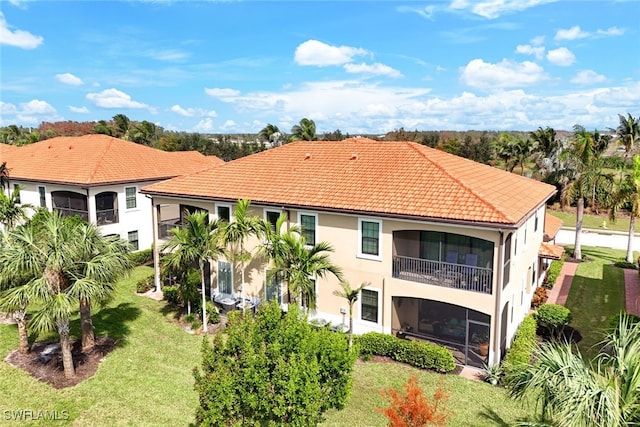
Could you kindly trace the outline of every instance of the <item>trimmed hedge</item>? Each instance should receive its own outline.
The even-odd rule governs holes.
[[[530,365],[533,354],[533,351],[537,341],[536,333],[537,327],[537,323],[533,312],[524,318],[516,333],[514,340],[505,357],[502,365],[505,378],[507,382]]]
[[[145,265],[153,261],[153,252],[151,248],[142,250],[135,252],[131,252],[130,255],[132,262],[135,266]]]
[[[571,311],[567,308],[558,304],[545,304],[540,306],[535,314],[536,319],[539,323],[543,324],[552,330],[556,330],[570,323],[571,319]]]
[[[559,276],[564,263],[564,258],[559,260],[553,260],[547,272],[547,274],[543,284],[544,288],[550,289],[554,286]]]
[[[361,356],[366,357],[372,355],[376,355],[390,357],[396,361],[406,363],[419,368],[434,370],[440,372],[451,372],[455,367],[455,360],[450,350],[432,343],[398,338],[392,335],[373,332],[354,337],[359,347]]]

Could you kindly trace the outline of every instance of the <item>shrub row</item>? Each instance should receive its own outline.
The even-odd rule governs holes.
[[[153,262],[153,252],[151,248],[142,250],[136,252],[132,252],[130,255],[133,264],[136,266],[144,265]]]
[[[536,344],[536,337],[537,323],[533,312],[524,318],[516,333],[514,340],[505,357],[502,365],[505,378],[507,382],[520,372],[528,367],[532,358],[534,348]]]
[[[540,286],[542,287],[537,287],[532,298],[531,305],[531,309],[536,309],[542,305],[545,304],[548,298],[547,288]]]
[[[553,288],[559,276],[564,263],[564,258],[559,260],[553,260],[547,272],[547,274],[543,283],[543,286],[549,289]]]
[[[406,363],[419,368],[434,370],[440,372],[451,372],[455,367],[455,361],[452,352],[445,348],[432,343],[401,339],[389,334],[371,332],[356,337],[356,342],[359,346],[361,356],[368,357],[375,355],[390,357],[396,361]]]

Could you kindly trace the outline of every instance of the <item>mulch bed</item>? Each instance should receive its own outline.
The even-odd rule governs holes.
[[[76,340],[72,346],[72,352],[76,374],[74,378],[65,378],[61,354],[58,342],[42,342],[34,343],[29,354],[22,354],[15,350],[6,357],[8,363],[25,371],[40,381],[47,383],[53,387],[59,389],[73,386],[93,376],[106,355],[116,348],[118,341],[108,337],[97,337],[95,346],[83,353],[81,349],[81,340]]]

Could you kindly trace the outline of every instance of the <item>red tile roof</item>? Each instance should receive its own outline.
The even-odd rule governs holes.
[[[556,259],[560,259],[564,253],[564,249],[562,246],[556,245],[546,242],[542,242],[539,251],[539,256],[543,258]]]
[[[545,217],[544,230],[544,242],[549,241],[555,238],[563,223],[561,219],[554,216],[550,214],[546,213]]]
[[[224,163],[221,159],[213,156],[205,156],[197,152],[166,152],[124,140],[104,135],[87,135],[78,137],[59,137],[1,152],[13,179],[41,182],[55,182],[88,185],[102,185],[110,183],[147,181],[170,178],[212,167]]]
[[[182,195],[208,199],[227,200],[248,199],[256,203],[275,205],[356,212],[393,216],[408,216],[458,221],[469,221],[500,224],[516,224],[530,212],[548,199],[555,191],[555,187],[411,142],[384,142],[361,138],[352,138],[344,141],[296,142],[236,160],[216,168],[143,187],[142,192],[161,195]]]

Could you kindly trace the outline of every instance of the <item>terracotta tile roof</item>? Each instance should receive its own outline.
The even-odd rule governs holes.
[[[539,251],[539,256],[542,258],[556,259],[560,259],[564,252],[564,247],[546,242],[542,242]]]
[[[555,191],[555,187],[410,142],[384,142],[361,138],[352,138],[344,141],[295,142],[230,162],[220,167],[144,187],[141,191],[153,194],[184,195],[199,198],[225,200],[250,199],[255,203],[368,213],[393,216],[409,216],[503,224],[516,224],[535,208],[546,201]]]
[[[18,149],[18,147],[17,146],[1,143],[0,144],[0,163],[1,163],[8,160],[2,157],[4,155],[14,151]]]
[[[546,242],[554,239],[555,238],[563,223],[562,220],[548,213],[545,214],[544,233],[544,241]]]
[[[120,182],[132,182],[170,178],[212,167],[224,163],[221,159],[213,156],[205,156],[197,152],[166,152],[124,140],[104,135],[87,135],[78,137],[59,137],[20,147],[3,154],[11,171],[11,178],[33,181],[69,183],[87,185],[99,185]]]

